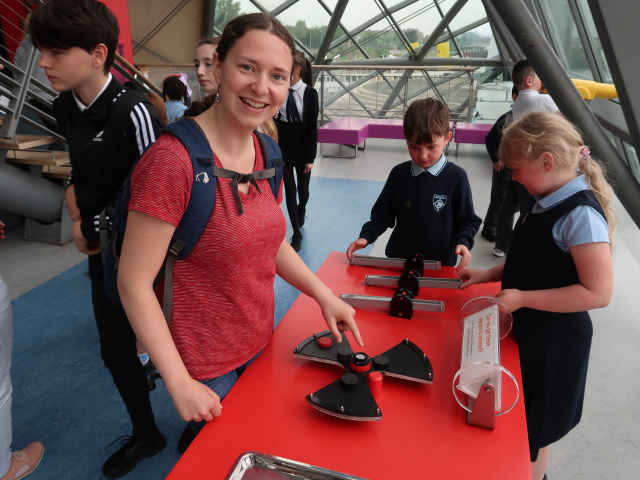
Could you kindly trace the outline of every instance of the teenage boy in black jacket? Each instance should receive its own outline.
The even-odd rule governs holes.
[[[354,252],[373,242],[388,228],[394,228],[385,250],[386,257],[407,258],[418,251],[427,259],[440,261],[445,266],[455,266],[460,255],[459,270],[469,265],[475,236],[482,220],[475,214],[468,177],[463,169],[447,160],[442,152],[451,139],[448,108],[441,102],[431,98],[414,101],[404,114],[403,129],[411,160],[400,164],[393,168],[371,212],[371,220],[363,225],[359,238],[348,247],[347,255],[350,259]]]
[[[148,391],[146,374],[136,352],[136,339],[124,311],[112,305],[106,297],[103,287],[103,272],[99,244],[98,217],[102,210],[113,201],[133,162],[159,134],[162,125],[153,109],[142,95],[124,87],[109,73],[118,43],[119,27],[115,16],[103,3],[92,0],[49,0],[34,10],[29,26],[34,44],[42,53],[39,65],[44,68],[54,90],[61,92],[53,104],[54,114],[69,145],[72,174],[66,193],[66,202],[73,221],[72,236],[78,250],[88,255],[89,271],[93,308],[99,333],[102,357],[125,404],[132,423],[132,435],[104,464],[102,471],[106,477],[117,478],[131,471],[140,459],[157,454],[166,446],[166,439],[156,426]]]

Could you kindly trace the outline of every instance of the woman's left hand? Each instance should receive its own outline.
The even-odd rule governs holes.
[[[321,301],[318,301],[322,311],[323,316],[333,336],[338,342],[342,341],[341,331],[351,331],[358,344],[364,346],[359,330],[355,321],[355,310],[351,306],[332,294],[330,294]]]

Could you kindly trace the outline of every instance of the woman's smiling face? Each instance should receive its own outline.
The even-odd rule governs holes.
[[[247,32],[232,45],[222,64],[214,54],[214,77],[218,84],[221,98],[219,106],[230,117],[230,121],[235,122],[247,128],[253,129],[275,115],[287,98],[293,60],[291,50],[281,38],[267,31],[254,29]]]

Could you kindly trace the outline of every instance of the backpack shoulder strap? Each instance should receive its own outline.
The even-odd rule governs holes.
[[[188,205],[175,231],[170,243],[164,270],[164,285],[163,312],[168,324],[170,320],[172,306],[172,271],[176,261],[188,257],[200,238],[212,214],[215,202],[217,181],[213,175],[213,161],[212,149],[205,135],[195,121],[190,118],[184,118],[179,121],[166,126],[164,132],[175,136],[185,147],[191,159],[193,167],[193,176],[192,188]]]
[[[265,168],[275,168],[275,175],[268,179],[273,195],[277,199],[279,189],[281,185],[282,181],[284,162],[280,147],[274,139],[264,133],[256,131],[256,133],[261,149],[264,158],[266,159],[265,164]]]
[[[206,137],[194,120],[190,118],[184,118],[179,121],[166,126],[164,131],[176,137],[185,147],[191,159],[193,167],[193,182],[189,202],[186,210],[173,236],[172,245],[178,260],[186,258],[191,252],[197,243],[208,222],[214,207],[216,191],[216,181],[212,174],[213,160],[212,149]]]

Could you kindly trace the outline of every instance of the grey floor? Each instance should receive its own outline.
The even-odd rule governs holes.
[[[636,316],[640,282],[640,231],[617,202],[619,220],[614,252],[615,288],[613,299],[607,308],[592,312],[595,331],[583,421],[575,430],[553,447],[548,472],[550,480],[605,479],[637,479],[640,468],[640,415],[637,410],[640,391],[639,367],[640,322]],[[308,221],[301,256],[313,269],[317,269],[329,250],[344,250],[357,235],[361,224],[367,219],[369,210],[391,167],[408,158],[403,141],[392,140],[368,140],[365,151],[358,152],[357,159],[317,158],[313,174],[311,201],[314,205]],[[71,245],[59,246],[22,241],[20,231],[14,229],[0,245],[0,271],[8,285],[17,311],[22,312],[25,304],[33,302],[33,295],[40,296],[40,286],[67,281],[69,272],[74,272],[85,259]],[[450,151],[450,159],[467,170],[472,186],[477,213],[483,217],[488,204],[491,172],[490,162],[482,146],[462,145],[459,158]],[[101,478],[99,471],[105,455],[101,450],[94,456],[83,460],[82,474],[72,474],[76,461],[73,457],[56,458],[56,442],[69,441],[66,437],[63,441],[53,437],[43,440],[49,447],[41,467],[30,479]],[[500,261],[491,255],[491,243],[478,236],[473,252],[472,266],[478,268],[490,267]],[[27,402],[32,390],[25,388],[14,392],[14,406],[29,404],[36,412],[35,418],[44,418],[50,414],[47,406],[51,398]],[[170,453],[161,469],[153,470],[144,461],[127,478],[161,478],[176,460],[176,453]],[[26,352],[14,356],[14,370],[37,360],[39,351],[26,347]],[[67,308],[66,298],[52,299],[39,314],[43,318]],[[33,425],[15,424],[14,431],[15,438],[27,438]],[[74,438],[71,450],[77,450],[96,433],[87,427],[86,438]],[[295,293],[285,292],[280,306],[280,316],[295,298]],[[106,414],[90,420],[99,429],[110,420]],[[72,396],[78,393],[60,388],[49,395]],[[383,238],[368,253],[382,256]],[[16,329],[20,330],[26,320],[15,316]],[[329,202],[341,195],[343,199],[337,207]],[[164,396],[153,399],[155,403],[170,401]],[[335,151],[337,146],[327,145],[325,153]],[[351,153],[351,149],[342,146],[342,153]],[[172,435],[176,436],[180,429],[173,426]],[[323,190],[332,191],[331,195],[323,197]],[[74,415],[63,410],[58,415]],[[76,422],[90,421],[80,417]],[[27,335],[20,341],[29,342]],[[93,344],[86,348],[97,349]],[[173,444],[177,438],[169,438]]]

